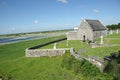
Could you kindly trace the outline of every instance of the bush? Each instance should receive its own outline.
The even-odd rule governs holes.
[[[108,60],[107,64],[108,64],[106,68],[104,73],[101,73],[98,68],[94,65],[92,64],[88,61],[84,59],[79,60],[75,59],[75,57],[71,55],[69,51],[65,51],[67,52],[63,55],[62,65],[61,63],[62,67],[63,67],[69,70],[71,70],[77,75],[82,75],[80,76],[84,78],[82,79],[89,80],[87,79],[92,80],[109,80],[107,79],[112,80],[116,80],[120,78],[119,75],[120,77],[120,64],[117,64],[116,60],[112,60],[110,63]],[[118,59],[120,59],[119,57]]]
[[[61,63],[62,67],[65,67],[66,69],[73,70],[75,74],[79,74],[80,73],[81,74],[82,72],[83,76],[95,76],[99,73],[100,73],[99,69],[95,66],[91,64],[91,63],[84,59],[79,60],[75,59],[75,57],[71,55],[69,51],[67,51],[63,56],[62,65]]]
[[[120,51],[117,52],[119,52],[118,55],[116,62],[119,64],[120,64]]]
[[[75,59],[74,56],[70,55],[70,53],[71,52],[67,51],[66,52],[63,56],[62,65],[61,63],[62,67],[64,67],[70,70],[71,69],[72,69],[74,62]]]

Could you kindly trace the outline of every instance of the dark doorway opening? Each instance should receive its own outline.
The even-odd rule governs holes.
[[[83,42],[85,42],[86,38],[85,40],[86,36],[84,34],[83,37]]]

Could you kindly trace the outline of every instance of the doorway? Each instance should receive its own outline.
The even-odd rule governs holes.
[[[84,36],[83,34],[83,42],[85,42],[86,38],[85,34]]]

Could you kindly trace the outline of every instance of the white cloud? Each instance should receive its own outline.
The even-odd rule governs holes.
[[[97,9],[93,9],[94,14],[95,13],[99,13],[100,11]]]
[[[40,22],[38,20],[34,20],[33,22],[34,24],[38,24]]]
[[[67,3],[68,3],[68,0],[57,0],[58,2]]]

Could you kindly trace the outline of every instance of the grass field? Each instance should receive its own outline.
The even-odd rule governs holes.
[[[57,42],[56,47],[59,48],[75,48],[75,51],[78,51],[79,49],[84,47],[88,45],[87,44],[82,42],[83,41],[78,40],[74,40],[68,41],[68,46],[67,44],[67,40],[63,40],[65,41]],[[54,44],[49,44],[51,45],[45,46],[39,49],[53,49]]]
[[[120,44],[120,33],[117,34],[115,33],[111,35],[110,34],[105,37],[104,36],[104,40],[103,38],[105,44]],[[96,41],[98,43],[100,43],[100,38],[97,38]]]
[[[65,37],[66,36],[62,36],[58,37],[50,38],[40,39],[32,40],[20,42],[10,44],[0,45],[0,79],[9,80],[79,80],[81,79],[86,80],[80,76],[82,75],[77,75],[73,73],[73,71],[62,68],[61,66],[62,58],[64,57],[54,57],[48,58],[50,57],[33,58],[26,58],[25,55],[25,49],[32,46],[45,43],[51,41],[61,38]],[[91,49],[93,48],[88,47],[85,52],[84,55],[91,55],[103,57],[104,55],[108,55],[110,53],[108,52],[116,51],[120,50],[120,46],[113,46],[115,47],[111,47],[95,48]],[[76,51],[80,48],[82,48],[86,46],[88,44],[84,43],[81,43],[81,41],[70,41],[68,47],[75,47]],[[63,41],[61,46],[58,42],[57,45],[57,47],[60,48],[66,48],[66,41]],[[111,35],[111,37],[109,36],[108,38],[116,38],[115,36],[119,36],[118,35],[114,35],[114,37]],[[48,48],[53,48],[53,43],[52,45],[45,47]],[[111,39],[109,42],[110,42],[113,40]]]
[[[71,71],[61,68],[61,65],[62,57],[56,57],[48,58],[50,57],[34,58],[26,58],[25,55],[25,49],[31,46],[32,46],[44,43],[50,41],[55,40],[59,38],[63,38],[65,36],[62,36],[58,37],[42,39],[33,40],[20,42],[10,44],[0,45],[0,79],[9,80],[64,80],[68,79],[66,80],[71,80],[75,79],[75,75]]]
[[[89,56],[87,55],[92,56],[94,56],[102,58],[105,56],[110,55],[110,53],[117,52],[118,52],[119,49],[120,51],[120,46],[111,46],[109,47],[104,47],[94,48],[88,47],[83,54],[83,56]]]
[[[118,46],[112,46],[104,47],[94,48],[88,47],[85,52],[84,55],[88,55],[95,56],[103,58],[105,56],[111,54],[109,53],[118,52],[116,51],[120,50],[120,32],[119,34],[114,33],[114,34],[106,36],[104,39],[104,44],[119,44]],[[97,39],[97,42],[100,43],[100,39]]]
[[[83,56],[85,56],[89,55],[98,57],[102,58],[107,55],[108,55],[113,52],[115,52],[119,50],[120,50],[120,45],[118,46],[113,46],[105,47],[91,48],[92,47],[87,44],[85,43],[87,42],[83,42],[79,40],[72,40],[68,42],[68,47],[67,44],[67,40],[63,41],[57,43],[57,48],[72,48],[70,47],[75,48],[76,53],[79,49],[84,48],[87,46],[89,46],[85,49],[85,53],[84,51]],[[119,34],[113,33],[115,34],[109,35],[108,36],[104,38],[104,44],[120,44],[120,32]],[[53,44],[46,46],[39,49],[52,49],[54,45],[55,44]],[[97,41],[97,43],[100,43],[100,38],[96,39]]]
[[[57,43],[57,48],[72,48],[70,47],[75,48],[76,53],[79,49],[84,48],[87,46],[89,46],[85,49],[85,53],[84,51],[83,56],[91,55],[92,56],[96,56],[102,58],[107,55],[108,55],[113,52],[115,52],[119,50],[120,50],[120,45],[118,46],[113,46],[105,47],[91,48],[92,47],[87,44],[85,43],[87,42],[83,42],[79,40],[72,40],[68,42],[68,47],[67,44],[67,40],[60,42]],[[104,44],[120,44],[120,32],[119,34],[115,34],[109,35],[108,36],[104,38]],[[43,49],[52,49],[54,45],[55,44],[53,44],[40,48]],[[97,39],[97,43],[100,43],[100,39]]]

